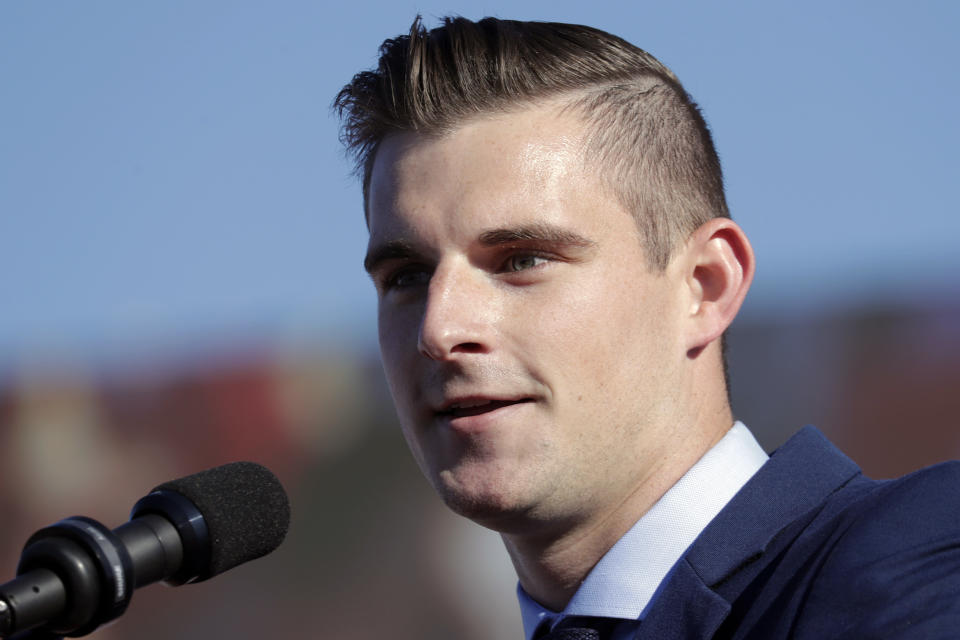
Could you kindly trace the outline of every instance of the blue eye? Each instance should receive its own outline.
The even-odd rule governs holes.
[[[540,265],[548,261],[543,256],[532,254],[517,254],[507,259],[504,270],[512,272],[517,272],[529,269]]]

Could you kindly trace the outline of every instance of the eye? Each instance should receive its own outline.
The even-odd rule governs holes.
[[[382,288],[386,291],[400,289],[407,289],[424,285],[428,283],[431,275],[428,269],[422,266],[416,265],[411,265],[396,270],[386,275],[382,281]]]
[[[547,258],[541,255],[525,253],[521,253],[509,257],[506,261],[504,267],[504,271],[511,272],[517,272],[527,270],[538,266],[548,261]]]

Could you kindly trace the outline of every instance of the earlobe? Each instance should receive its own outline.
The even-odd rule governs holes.
[[[689,352],[697,353],[722,335],[733,320],[740,308],[752,281],[755,268],[755,259],[752,248],[745,234],[736,223],[727,218],[714,218],[698,228],[691,236],[686,247],[687,261],[686,265],[690,307],[688,340],[687,347]]]

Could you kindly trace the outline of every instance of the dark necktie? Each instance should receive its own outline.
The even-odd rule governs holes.
[[[607,640],[610,636],[614,626],[620,621],[613,619],[578,617],[566,617],[551,631],[546,633],[540,632],[534,634],[534,640]]]

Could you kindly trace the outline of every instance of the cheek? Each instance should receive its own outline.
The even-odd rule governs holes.
[[[409,400],[412,359],[416,356],[419,322],[413,313],[403,313],[393,309],[387,311],[381,308],[378,314],[378,331],[381,359],[386,377],[398,409],[402,408]]]
[[[538,346],[535,366],[555,392],[559,393],[568,408],[573,401],[585,410],[609,410],[625,401],[623,396],[635,393],[640,384],[649,389],[654,381],[649,379],[662,373],[672,340],[669,330],[671,313],[661,292],[655,287],[645,287],[620,273],[615,276],[604,274],[567,291],[556,293],[552,304],[543,303],[528,306],[539,310],[531,317],[527,316],[519,326],[526,327],[525,332]]]
[[[405,351],[416,350],[420,321],[422,315],[418,306],[412,304],[400,305],[381,302],[378,308],[378,333],[381,351],[385,357],[389,356],[393,357],[402,355]]]
[[[629,285],[617,285],[611,279],[597,278],[555,297],[561,302],[543,306],[543,311],[527,321],[531,330],[539,332],[555,346],[561,356],[583,358],[582,365],[599,364],[612,355],[624,354],[635,346],[642,333],[650,332],[655,319],[642,291],[629,290]]]

